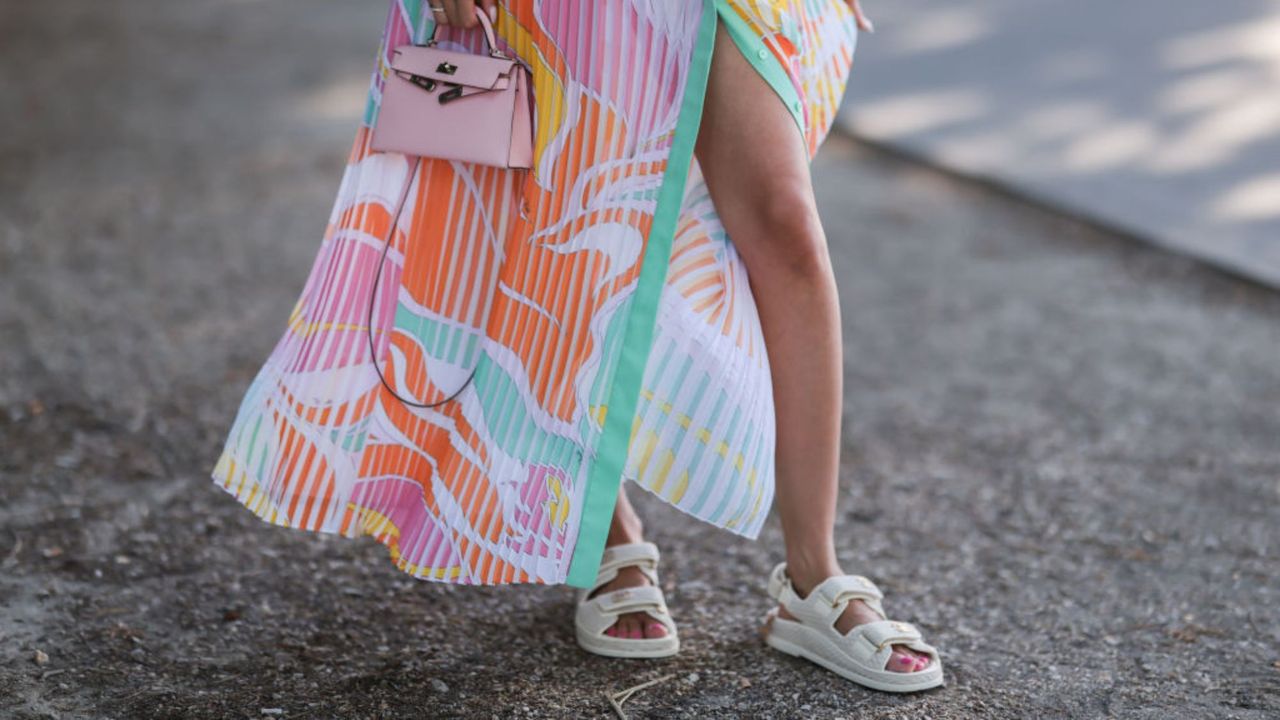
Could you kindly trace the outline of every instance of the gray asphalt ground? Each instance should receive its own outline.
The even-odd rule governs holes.
[[[960,4],[949,0],[864,0],[877,32],[859,37],[857,65],[841,121],[857,133],[965,173],[985,177],[1142,234],[1147,239],[1224,264],[1280,287],[1280,18],[1280,4],[1272,0],[1217,0],[1213,2],[1078,0],[971,0]]]
[[[1280,294],[833,136],[814,166],[841,290],[846,351],[844,464],[838,545],[847,568],[878,580],[893,616],[917,622],[944,652],[948,687],[907,698],[871,692],[764,647],[757,635],[767,570],[781,557],[776,517],[758,543],[736,538],[633,492],[664,557],[664,581],[685,649],[672,661],[618,661],[583,654],[573,642],[569,587],[456,588],[418,581],[393,568],[383,545],[267,526],[207,479],[245,386],[278,337],[316,251],[355,124],[383,13],[383,3],[73,1],[0,4],[0,592],[0,718],[159,718],[606,717],[605,693],[666,677],[625,704],[631,717],[1140,718],[1272,718],[1280,714],[1280,415]]]

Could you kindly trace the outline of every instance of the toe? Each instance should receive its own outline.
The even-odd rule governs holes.
[[[914,650],[904,645],[894,645],[894,655],[902,659],[891,661],[896,664],[898,671],[903,672],[918,672],[929,667],[931,659],[928,655]]]
[[[667,634],[665,626],[655,620],[648,620],[646,624],[645,637],[650,638],[661,638],[666,636]]]
[[[891,671],[904,673],[913,672],[916,668],[917,662],[915,658],[896,650],[893,650],[887,669]]]

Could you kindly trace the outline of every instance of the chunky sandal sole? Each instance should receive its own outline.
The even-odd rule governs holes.
[[[885,671],[873,671],[840,663],[810,649],[814,647],[821,647],[827,641],[820,634],[798,622],[778,617],[775,609],[766,616],[763,632],[766,644],[786,654],[805,659],[851,681],[872,689],[889,692],[916,692],[942,686],[944,681],[941,665],[936,661],[924,670],[907,673],[896,673]]]

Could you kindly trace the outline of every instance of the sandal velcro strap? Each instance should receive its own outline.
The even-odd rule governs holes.
[[[615,579],[619,575],[619,570],[625,567],[635,567],[646,577],[651,584],[657,585],[657,568],[659,557],[657,546],[649,542],[623,544],[607,547],[603,553],[594,584],[583,595],[584,597],[593,593],[599,588]]]
[[[655,613],[666,613],[666,608],[663,593],[659,588],[652,586],[639,586],[637,587],[625,588],[601,594],[593,598],[603,612],[613,614],[621,614],[631,612],[657,611]]]
[[[779,563],[771,574],[768,587],[768,593],[792,614],[807,621],[825,625],[832,623],[844,610],[849,601],[862,600],[883,619],[884,613],[880,600],[884,596],[875,584],[863,576],[852,575],[834,576],[826,579],[801,599],[786,573],[785,563]]]
[[[659,552],[657,546],[649,542],[623,544],[607,547],[603,552],[600,565],[597,572],[597,585],[603,584],[615,578],[618,570],[624,567],[637,567],[647,576],[651,575],[656,569],[659,561]],[[654,578],[650,577],[651,583]]]
[[[767,591],[770,597],[776,601],[784,603],[788,600],[787,595],[787,591],[791,589],[790,581],[786,573],[786,562],[776,564],[770,574],[767,586]]]
[[[674,637],[676,629],[668,611],[663,594],[660,588],[653,586],[639,586],[611,591],[583,601],[578,606],[576,621],[578,628],[593,636],[600,636],[617,622],[622,614],[636,612],[647,613],[664,627],[670,636]],[[624,642],[658,642],[652,639],[641,641],[633,639],[626,640],[618,639]]]
[[[922,642],[922,636],[918,629],[908,623],[884,620],[864,624],[856,627],[856,631],[879,650],[890,644],[906,644]]]
[[[884,595],[875,584],[863,576],[848,575],[830,577],[821,583],[811,592],[833,607],[837,607],[843,602],[850,600],[861,599],[869,603],[881,600]]]

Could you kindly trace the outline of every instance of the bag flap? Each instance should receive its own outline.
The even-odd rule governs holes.
[[[396,48],[392,57],[391,66],[393,70],[427,78],[440,82],[484,89],[505,89],[510,82],[512,70],[519,64],[516,60],[493,57],[488,55],[446,50],[430,46],[405,45]]]

